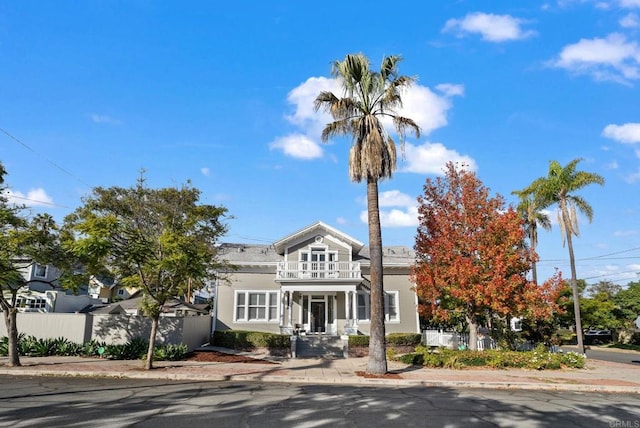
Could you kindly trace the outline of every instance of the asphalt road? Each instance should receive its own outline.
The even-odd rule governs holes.
[[[640,394],[567,393],[559,392],[409,387],[377,387],[229,382],[196,382],[99,378],[0,376],[0,426],[15,427],[190,427],[404,427],[565,427],[640,427]]]
[[[640,352],[634,352],[618,350],[611,348],[604,350],[594,346],[587,346],[586,354],[588,358],[605,361],[636,365],[640,365]],[[573,346],[562,346],[561,349],[566,352],[569,351],[577,352],[577,347]],[[640,428],[640,427],[633,427],[635,428]]]

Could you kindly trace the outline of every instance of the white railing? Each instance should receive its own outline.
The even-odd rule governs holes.
[[[357,262],[338,262],[316,261],[310,261],[308,262],[279,262],[277,266],[277,279],[307,279],[311,280],[320,279],[357,279],[361,277],[360,264]]]
[[[469,339],[467,334],[461,334],[456,332],[439,330],[423,330],[422,334],[423,336],[422,341],[425,346],[432,347],[446,347],[450,349],[459,349],[461,345],[465,348],[468,348]],[[479,337],[477,341],[477,350],[496,349],[496,344],[494,340],[487,336]]]

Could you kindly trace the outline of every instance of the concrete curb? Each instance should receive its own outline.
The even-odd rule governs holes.
[[[302,376],[281,376],[245,374],[227,375],[208,373],[199,374],[185,373],[114,371],[101,372],[77,370],[31,370],[23,368],[14,369],[0,369],[0,374],[12,376],[69,377],[85,377],[143,379],[174,380],[185,381],[204,381],[221,382],[225,381],[286,383],[334,385],[357,385],[367,387],[381,386],[396,387],[422,387],[519,390],[532,390],[578,392],[625,393],[640,394],[640,388],[630,386],[552,383],[511,382],[446,381],[448,380],[431,381],[411,379],[383,379],[356,377],[325,377],[321,378]]]

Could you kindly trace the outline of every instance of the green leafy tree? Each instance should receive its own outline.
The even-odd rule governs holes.
[[[532,195],[526,194],[519,192],[512,192],[520,197],[520,202],[518,203],[517,210],[523,219],[526,233],[532,250],[536,251],[538,243],[538,227],[541,227],[546,230],[551,230],[551,223],[549,218],[540,208],[540,202],[535,199]],[[532,260],[532,267],[531,265],[533,283],[538,284],[536,262]]]
[[[347,55],[342,61],[334,61],[331,74],[342,83],[343,94],[340,96],[328,91],[321,92],[315,99],[315,108],[330,113],[334,121],[326,125],[322,133],[323,143],[336,136],[349,136],[353,139],[349,157],[349,176],[353,182],[367,182],[367,200],[370,258],[370,279],[371,283],[370,304],[371,328],[367,372],[371,374],[383,374],[387,372],[384,315],[384,304],[381,231],[378,196],[378,181],[391,177],[396,168],[396,144],[384,127],[383,120],[390,119],[402,141],[407,129],[419,137],[421,128],[412,120],[397,114],[397,109],[402,106],[401,92],[413,83],[413,78],[399,75],[397,65],[402,59],[398,56],[388,56],[383,59],[380,71],[371,70],[368,58],[361,53]]]
[[[630,282],[627,287],[617,293],[613,298],[614,302],[621,312],[621,317],[625,325],[630,325],[634,327],[633,323],[640,315],[640,282],[636,281],[637,282]]]
[[[592,297],[601,294],[605,294],[609,300],[613,299],[616,294],[622,290],[622,286],[614,283],[610,281],[601,281],[597,283],[589,285],[586,290],[587,294]]]
[[[582,160],[578,158],[571,161],[564,168],[558,161],[551,161],[547,176],[538,178],[528,187],[521,192],[525,194],[532,194],[535,200],[539,200],[542,208],[557,204],[558,208],[558,220],[563,241],[563,246],[566,242],[568,248],[570,261],[571,277],[576,331],[579,349],[584,353],[584,348],[578,288],[573,243],[573,236],[579,236],[577,211],[582,212],[591,223],[593,216],[593,210],[591,206],[583,197],[576,195],[577,191],[591,184],[604,185],[604,178],[597,174],[576,170],[577,164]]]
[[[591,328],[605,328],[607,329],[620,327],[621,323],[617,315],[618,311],[614,302],[607,293],[601,292],[590,298],[583,298],[580,302],[580,309],[584,325]]]
[[[152,189],[147,187],[142,176],[132,188],[113,187],[107,188],[97,187],[76,211],[66,218],[65,225],[68,230],[66,246],[83,261],[89,274],[103,274],[110,271],[123,284],[143,291],[143,312],[152,319],[145,369],[151,369],[158,325],[162,308],[169,299],[184,295],[190,284],[203,284],[213,278],[224,265],[217,257],[216,242],[228,230],[223,222],[226,212],[224,207],[199,204],[200,191],[194,188],[188,183],[179,188]]]
[[[40,214],[29,219],[23,207],[10,204],[6,196],[6,188],[4,184],[4,178],[6,171],[0,162],[0,305],[8,335],[8,366],[20,366],[18,347],[18,336],[17,315],[18,291],[29,283],[23,274],[29,271],[35,263],[62,265],[64,259],[61,255],[62,251],[60,246],[58,229],[52,217],[46,214]]]
[[[556,291],[561,283],[560,275],[539,286],[526,278],[532,262],[537,257],[534,251],[526,247],[523,220],[513,208],[505,206],[504,199],[499,195],[490,198],[489,191],[474,174],[449,162],[446,168],[444,178],[428,179],[424,187],[424,195],[418,198],[419,224],[415,247],[417,261],[413,271],[412,278],[421,303],[419,309],[423,316],[428,312],[446,320],[455,312],[464,314],[469,330],[469,349],[477,349],[478,327],[495,315],[503,317],[527,317],[531,319],[548,319],[556,309]]]

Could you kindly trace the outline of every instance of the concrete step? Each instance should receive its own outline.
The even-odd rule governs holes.
[[[343,351],[343,347],[342,338],[335,336],[318,335],[316,336],[297,336],[296,347],[296,354],[297,358],[324,358],[329,359],[344,358]]]

